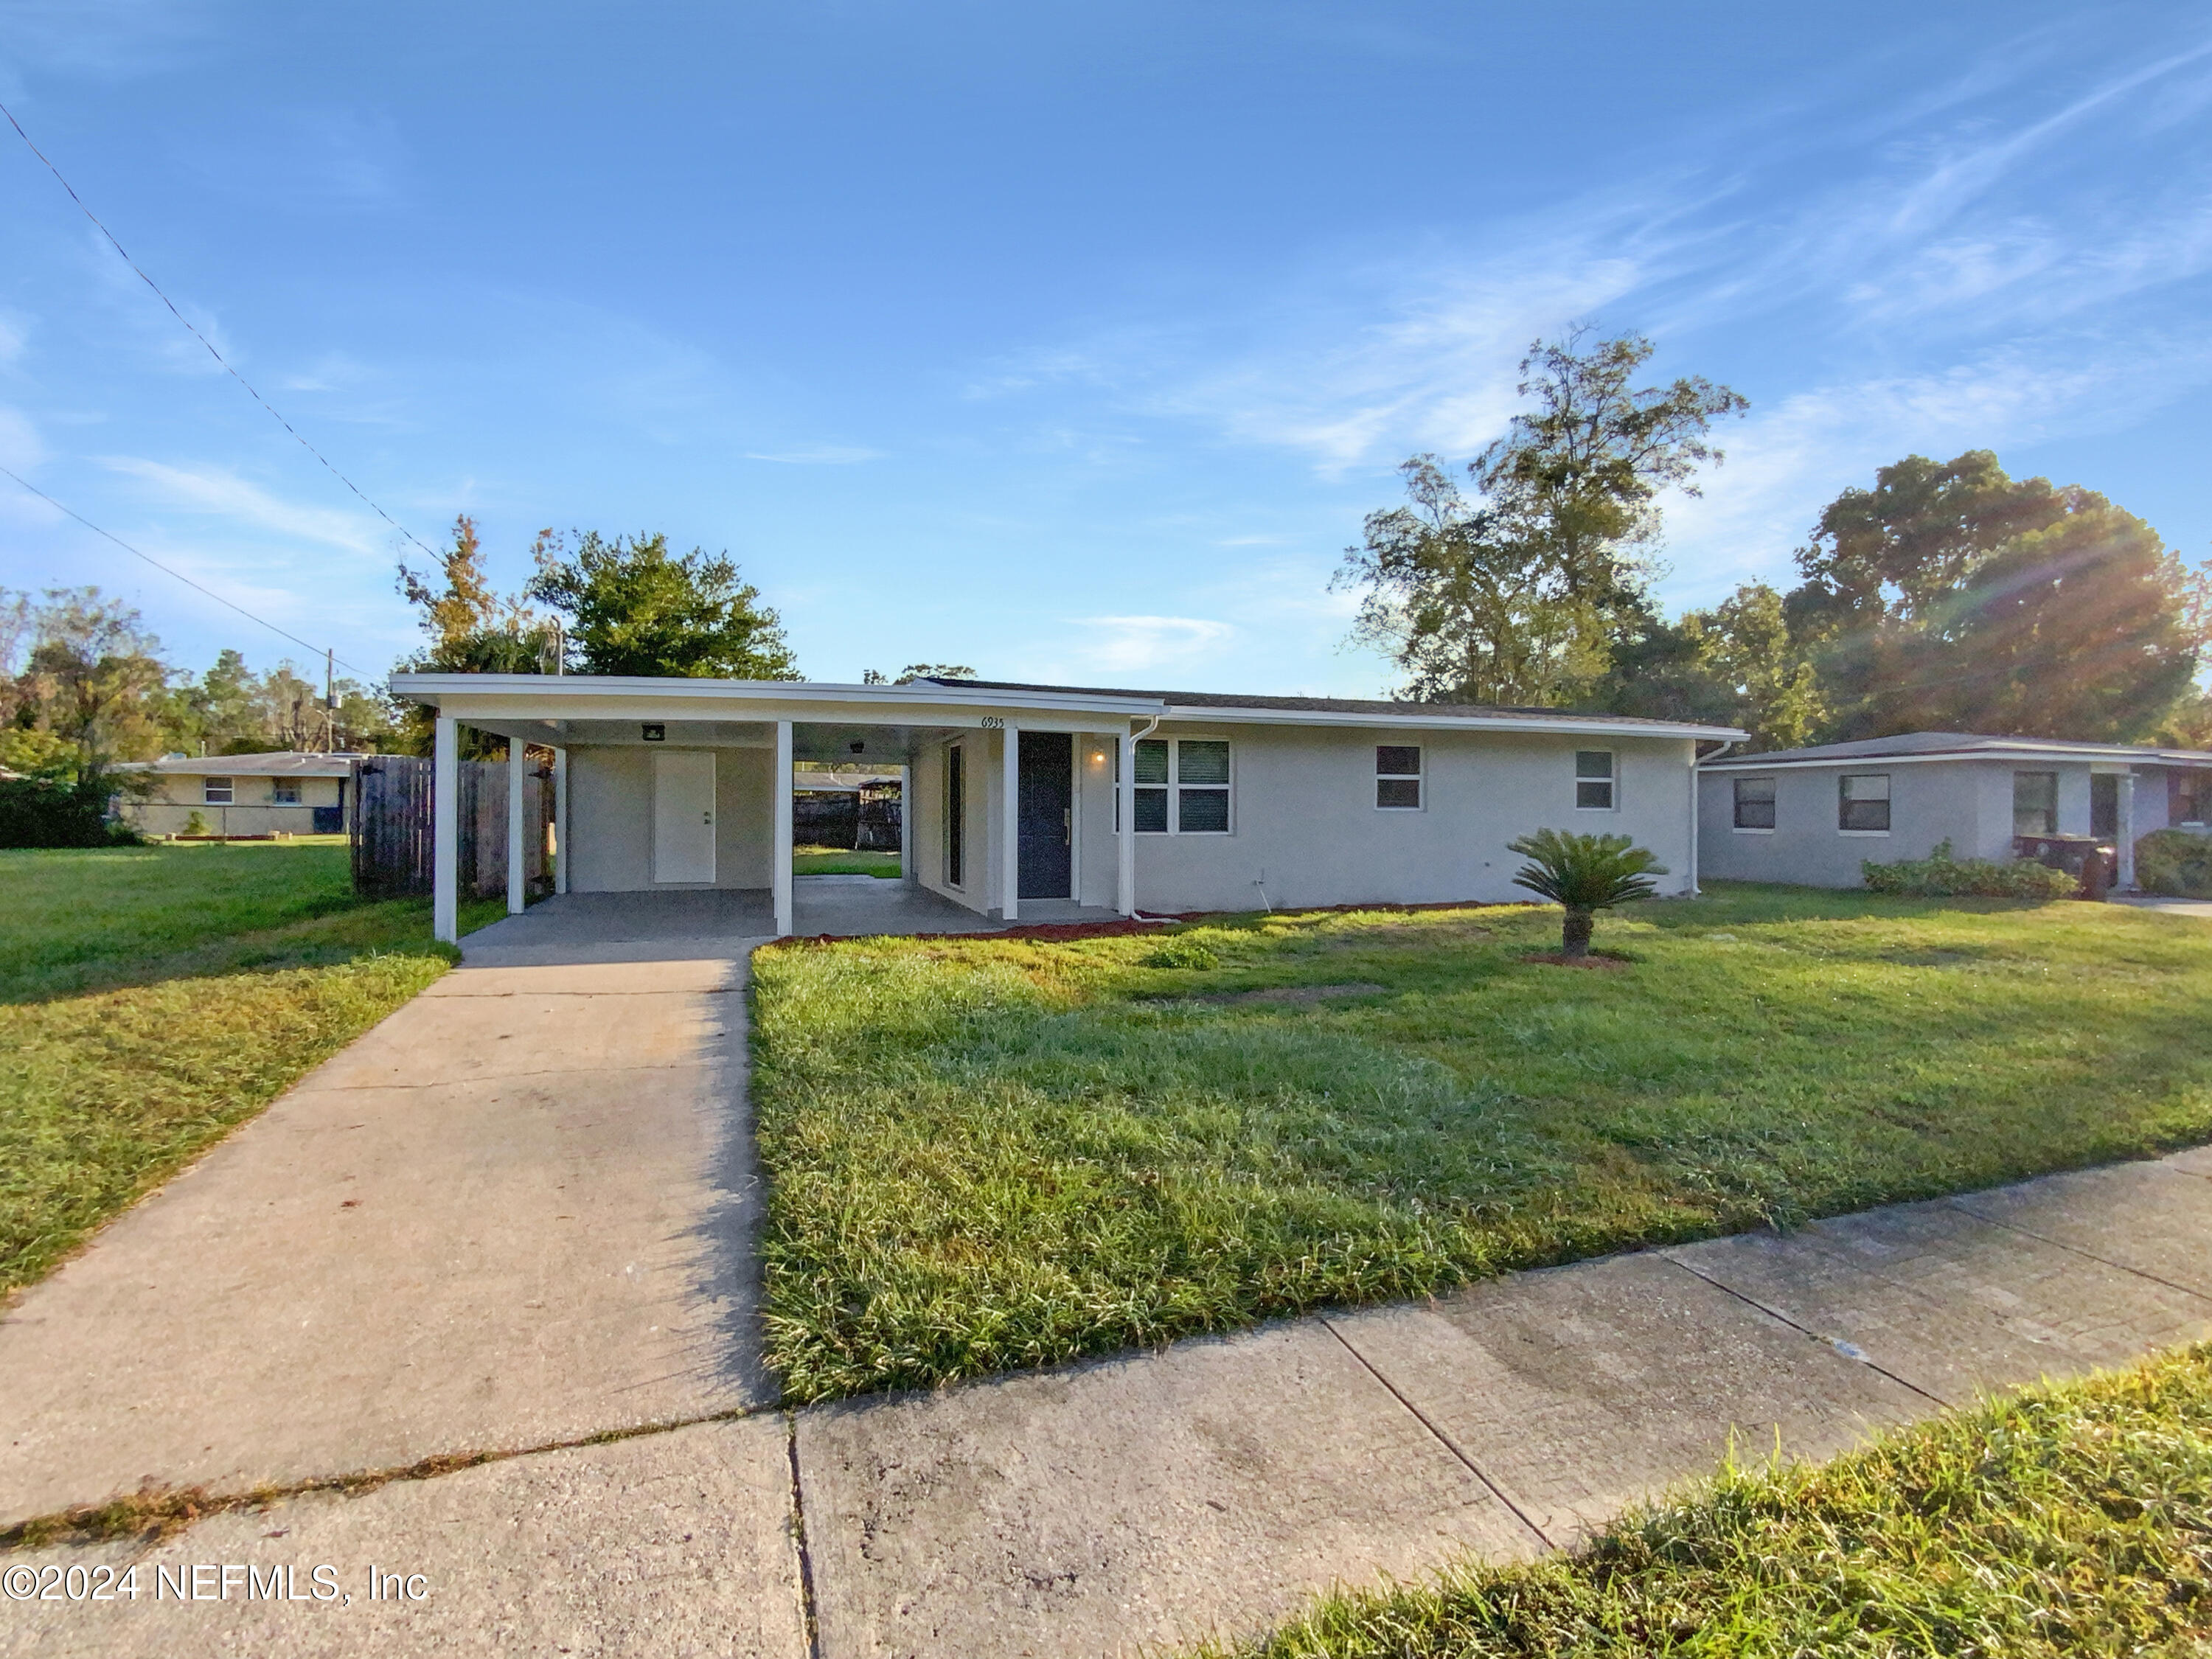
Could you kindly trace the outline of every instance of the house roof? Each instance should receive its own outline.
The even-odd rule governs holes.
[[[2040,738],[1936,732],[1922,732],[1747,756],[1728,755],[1705,763],[1705,770],[1767,769],[1780,766],[1814,765],[1864,759],[1911,760],[1962,759],[2014,760],[2029,758],[2124,762],[2212,767],[2212,752],[2141,745],[2124,745]]]
[[[1048,691],[1103,698],[1141,700],[1165,704],[1170,709],[1247,710],[1377,716],[1387,720],[1498,720],[1518,719],[1585,725],[1609,731],[1649,728],[1672,736],[1691,729],[1716,737],[1739,735],[1732,729],[1667,720],[1524,706],[1454,704],[1382,699],[1361,699],[1057,686],[975,680],[928,679],[927,684],[1025,694]]]
[[[280,751],[237,755],[198,757],[169,756],[152,763],[130,763],[116,769],[146,771],[159,775],[230,776],[267,775],[275,776],[349,777],[355,761],[367,757],[351,752],[313,753]]]
[[[823,726],[934,728],[1097,715],[1109,721],[1203,719],[1212,722],[1365,727],[1432,728],[1735,740],[1747,734],[1729,726],[1555,709],[1256,695],[1115,690],[1006,682],[923,679],[900,684],[743,681],[702,678],[438,673],[393,675],[391,691],[474,726],[533,742],[558,744],[574,722],[647,720],[674,722],[789,720]]]

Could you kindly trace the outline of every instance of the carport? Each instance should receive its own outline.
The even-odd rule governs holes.
[[[455,805],[462,726],[507,738],[511,781],[524,772],[526,744],[555,755],[556,899],[592,895],[590,905],[558,905],[580,926],[588,908],[610,927],[626,905],[658,933],[683,926],[686,903],[702,914],[756,903],[768,933],[946,931],[1136,913],[1133,778],[1134,732],[1158,722],[1164,706],[1153,697],[963,686],[955,682],[872,686],[571,676],[422,674],[394,676],[392,692],[434,709],[434,931],[443,940],[457,939],[459,833]],[[793,875],[794,766],[802,761],[905,770],[901,880],[857,885]],[[990,763],[934,785],[928,800],[915,786],[920,757],[964,737],[962,750]],[[519,863],[509,881],[509,913],[526,908]],[[1108,829],[1083,841],[1085,816]]]

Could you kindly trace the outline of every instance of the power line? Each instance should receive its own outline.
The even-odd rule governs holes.
[[[209,352],[216,362],[320,464],[398,532],[434,560],[441,556],[395,520],[333,465],[228,363],[214,344],[185,317],[161,288],[129,255],[114,234],[88,207],[54,163],[35,144],[10,111],[0,104],[0,116],[3,114],[32,153],[49,170],[74,202],[124,260],[173,315]]]
[[[158,569],[260,625],[317,654],[328,654],[332,661],[356,674],[368,673],[322,647],[319,647],[207,587],[190,577],[146,554],[57,501],[2,465],[0,473],[76,522]]]

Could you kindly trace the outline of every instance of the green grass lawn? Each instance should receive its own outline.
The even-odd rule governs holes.
[[[848,850],[803,845],[794,848],[793,871],[795,875],[861,874],[895,880],[901,875],[901,860],[898,854]]]
[[[1271,1637],[1208,1656],[1261,1659],[1538,1659],[1664,1655],[1764,1659],[1803,1655],[2182,1656],[2204,1655],[2212,1615],[2212,1346],[2158,1358],[2130,1370],[2058,1389],[2035,1389],[1884,1437],[1870,1449],[1824,1465],[1781,1464],[1730,1470],[1713,1482],[1626,1517],[1575,1554],[1522,1566],[1462,1568],[1423,1583],[1329,1597]]]
[[[763,1243],[769,1354],[794,1400],[927,1385],[1237,1327],[1322,1305],[1420,1296],[1505,1270],[1939,1194],[2212,1139],[2212,927],[2115,906],[1911,900],[1741,887],[1601,920],[1597,942],[1631,958],[1625,966],[1563,969],[1526,959],[1557,945],[1558,912],[1522,908],[1246,917],[1183,930],[1172,952],[1155,936],[1040,942],[975,937],[784,945],[756,954],[755,1104],[770,1194]],[[1206,1000],[1301,987],[1307,1000]],[[1214,967],[1147,965],[1182,956]]]
[[[280,842],[0,853],[0,1297],[43,1275],[100,1225],[444,971],[454,953],[430,941],[426,900],[358,903],[349,891],[345,848]],[[502,902],[465,906],[464,930],[504,914]]]

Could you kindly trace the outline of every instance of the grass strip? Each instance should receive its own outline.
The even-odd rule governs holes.
[[[2033,1389],[1884,1437],[1867,1449],[1820,1465],[1789,1462],[1727,1468],[1717,1479],[1626,1515],[1574,1553],[1513,1565],[1463,1565],[1423,1583],[1328,1596],[1276,1632],[1239,1645],[1204,1647],[1205,1659],[1595,1659],[1607,1656],[2199,1656],[2212,1629],[2212,1346],[2199,1346],[2075,1384]]]
[[[1927,1198],[2212,1139],[2212,928],[2123,907],[1900,899],[1749,888],[1636,908],[1600,928],[1624,968],[1582,973],[1530,959],[1557,942],[1557,913],[1514,908],[1238,917],[1146,936],[1037,940],[979,936],[785,945],[755,956],[753,1097],[769,1195],[763,1240],[769,1356],[795,1401],[919,1387],[1144,1346],[1327,1306],[1425,1296],[1506,1270]]]

